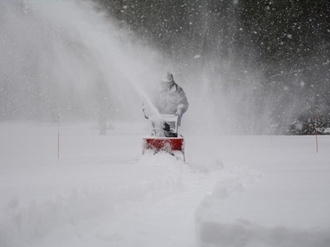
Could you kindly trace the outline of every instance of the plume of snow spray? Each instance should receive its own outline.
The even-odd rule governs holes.
[[[141,114],[140,103],[140,97],[147,98],[146,88],[150,88],[158,73],[158,53],[139,44],[133,35],[117,27],[112,19],[101,11],[97,7],[92,1],[59,0],[55,1],[21,0],[14,1],[6,0],[0,3],[1,20],[0,31],[2,39],[0,46],[0,53],[2,58],[0,62],[0,83],[1,89],[6,90],[6,103],[0,112],[1,118],[25,118],[52,119],[56,121],[58,111],[67,116],[82,118],[94,118],[97,111],[101,108],[100,104],[106,104],[107,111],[122,118],[133,118]]]

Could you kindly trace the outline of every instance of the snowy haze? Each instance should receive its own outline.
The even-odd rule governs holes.
[[[106,246],[123,247],[214,247],[218,246],[309,247],[330,247],[330,184],[329,155],[330,141],[327,136],[257,136],[234,136],[217,134],[235,133],[268,132],[270,127],[269,114],[270,104],[258,105],[262,91],[259,77],[248,74],[247,80],[238,85],[232,85],[212,67],[213,60],[202,60],[201,54],[191,54],[191,60],[172,61],[165,55],[152,48],[152,44],[143,43],[121,23],[115,22],[90,1],[0,0],[0,241],[0,247],[102,247]],[[185,164],[180,154],[176,157],[162,152],[155,155],[151,152],[141,155],[142,137],[150,133],[150,124],[142,117],[141,104],[150,98],[160,79],[166,71],[171,71],[177,81],[185,90],[190,106],[183,119],[181,131],[185,138]],[[98,122],[108,120],[107,135],[99,135]]]
[[[124,25],[114,21],[94,4],[88,1],[48,1],[29,0],[25,1],[1,1],[1,43],[0,47],[1,59],[1,100],[0,119],[5,120],[22,120],[57,121],[58,115],[64,121],[82,120],[97,121],[101,118],[111,121],[122,119],[133,121],[142,120],[141,105],[145,98],[149,98],[160,79],[167,70],[174,74],[176,81],[185,89],[191,109],[185,115],[183,128],[193,132],[197,129],[206,133],[270,133],[270,112],[271,106],[265,103],[261,106],[258,102],[261,96],[260,79],[248,74],[245,81],[238,85],[229,83],[212,65],[213,60],[206,61],[200,54],[191,54],[189,60],[172,61],[166,56],[153,49],[151,44],[142,44],[134,34],[126,30]],[[228,70],[235,76],[235,68],[228,66]]]

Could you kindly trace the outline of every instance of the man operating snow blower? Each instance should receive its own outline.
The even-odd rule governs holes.
[[[185,93],[181,87],[175,82],[172,74],[168,72],[162,79],[160,85],[160,89],[151,102],[147,105],[144,104],[143,109],[145,118],[150,120],[152,124],[152,137],[143,138],[143,154],[148,149],[155,151],[153,152],[164,151],[173,154],[177,151],[181,152],[185,161],[184,148],[184,137],[178,134],[178,128],[181,124],[182,115],[187,111],[189,105]]]
[[[189,104],[185,93],[183,90],[174,80],[173,74],[168,72],[161,80],[159,90],[152,101],[153,105],[159,113],[152,112],[145,104],[143,108],[144,115],[146,119],[152,118],[153,127],[156,127],[159,123],[159,117],[154,115],[173,115],[177,117],[177,127],[181,126],[181,121],[183,114],[187,111]],[[171,134],[169,131],[170,126],[166,119],[160,119],[163,125],[164,135]]]

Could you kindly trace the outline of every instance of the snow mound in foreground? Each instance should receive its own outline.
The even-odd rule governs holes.
[[[313,229],[307,230],[297,229],[293,229],[285,227],[279,227],[269,228],[254,224],[248,221],[241,220],[231,224],[208,221],[204,222],[200,225],[200,235],[199,233],[200,241],[205,244],[203,246],[213,247],[218,246],[225,246],[229,247],[234,246],[257,247],[313,247],[328,247],[330,243],[330,230]]]
[[[197,232],[197,236],[200,246],[207,247],[216,247],[220,246],[233,247],[239,246],[246,247],[326,247],[330,246],[330,227],[319,225],[323,222],[316,212],[311,212],[308,209],[308,203],[301,205],[301,195],[295,194],[293,189],[284,187],[284,191],[276,195],[272,195],[270,190],[272,183],[264,180],[264,176],[245,168],[238,168],[240,169],[223,170],[215,187],[212,194],[205,197],[196,211],[195,219]],[[276,183],[276,189],[282,188],[279,179]],[[286,179],[283,175],[282,186]],[[323,212],[326,218],[327,211]]]
[[[111,188],[97,187],[76,188],[65,194],[61,194],[45,201],[34,201],[26,205],[21,205],[19,199],[13,198],[0,212],[0,247],[18,247],[22,246],[33,245],[45,237],[55,229],[77,224],[80,222],[114,212],[118,206],[131,202],[144,200],[170,193],[181,188],[181,172],[179,168],[184,162],[167,154],[149,155],[142,156],[135,166],[140,166],[146,173],[143,180],[128,185],[124,182]],[[163,175],[154,179],[147,171],[160,166],[163,166],[161,170]],[[125,171],[123,171],[121,176],[125,176]]]

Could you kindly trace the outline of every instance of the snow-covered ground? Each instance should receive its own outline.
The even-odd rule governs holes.
[[[330,136],[319,136],[319,153],[315,148],[315,136],[208,136],[185,134],[186,146],[186,162],[164,153],[141,155],[141,140],[148,130],[144,124],[113,124],[113,128],[108,130],[106,136],[100,136],[95,124],[60,124],[60,145],[58,160],[58,128],[56,124],[2,124],[0,126],[0,247],[36,246],[40,247],[61,246],[75,247],[94,246],[134,247],[157,246],[185,247],[204,246],[277,246],[311,247],[330,246]]]

